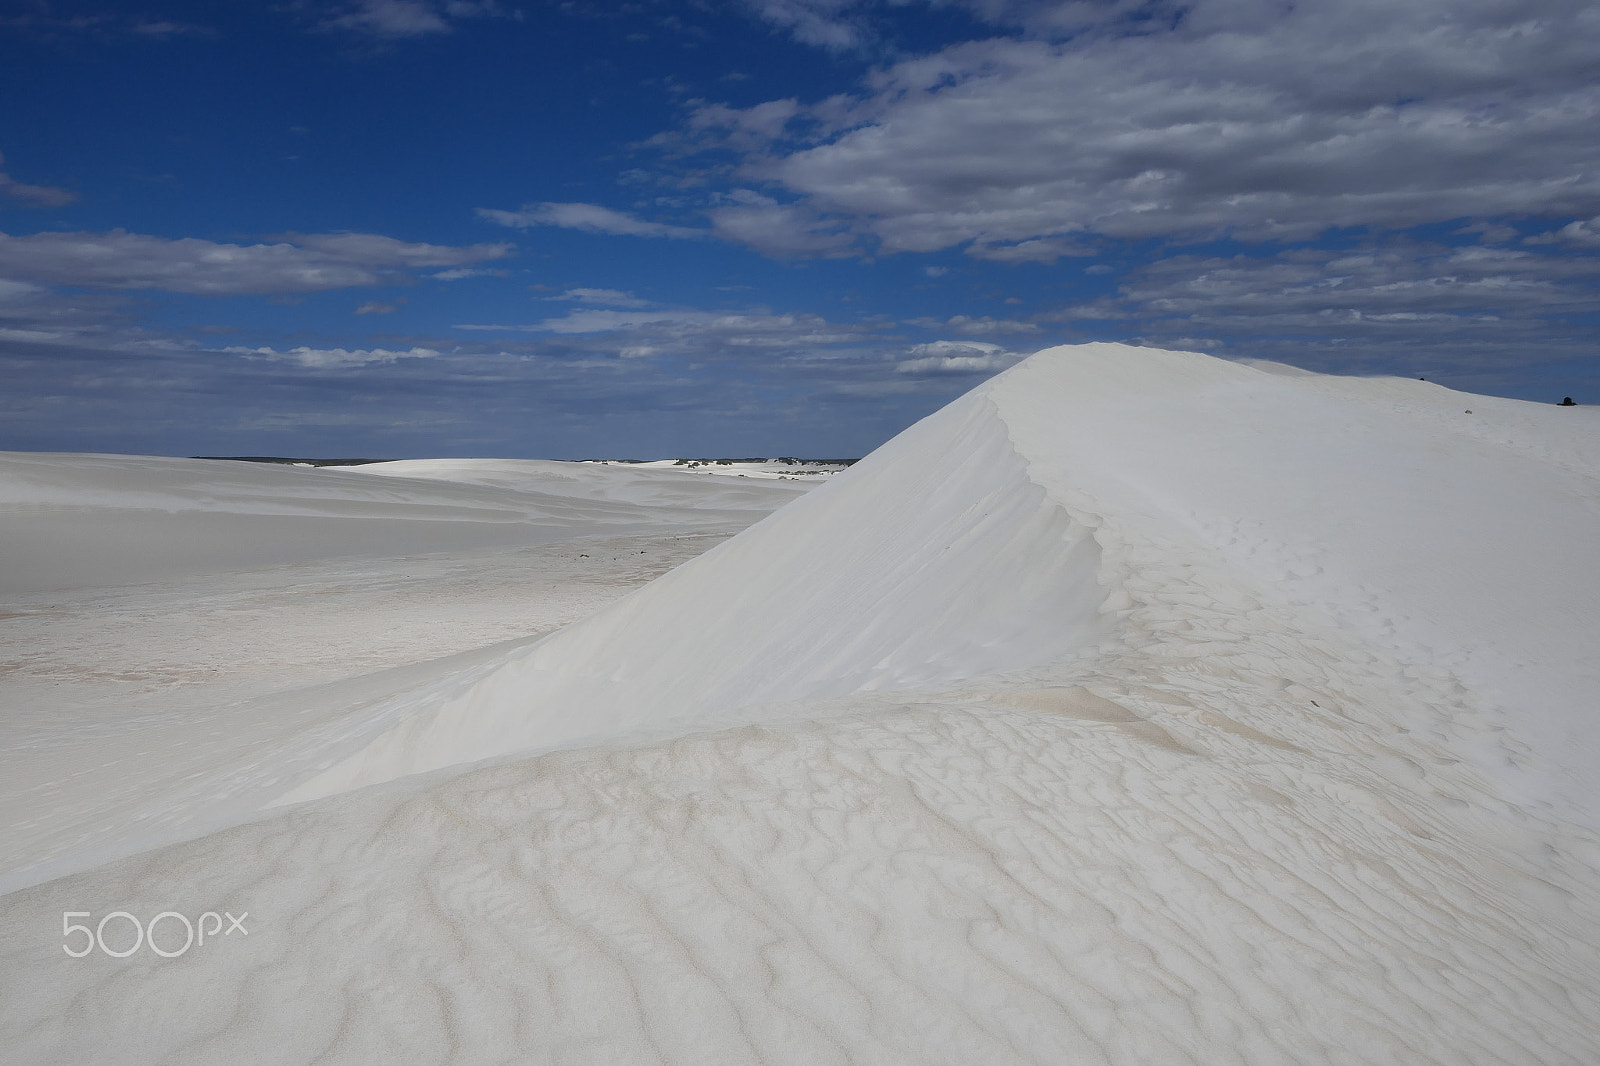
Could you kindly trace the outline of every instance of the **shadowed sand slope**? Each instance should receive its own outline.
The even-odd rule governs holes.
[[[500,757],[526,750],[709,728],[760,713],[739,708],[956,679],[1048,661],[1089,645],[1101,627],[1098,549],[1089,531],[1048,498],[1017,454],[994,405],[981,390],[918,424],[845,473],[735,538],[589,619],[487,668],[385,707],[382,734],[287,797],[296,801],[458,763]]]

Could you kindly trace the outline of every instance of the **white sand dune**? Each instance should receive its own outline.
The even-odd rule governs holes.
[[[1510,724],[1540,755],[1517,779],[1531,797],[1577,803],[1600,816],[1600,732],[1573,711],[1600,690],[1597,478],[1600,461],[1593,416],[1459,394],[1420,382],[1344,380],[1265,372],[1206,357],[1101,346],[1034,359],[914,427],[829,486],[591,620],[508,657],[491,673],[391,709],[396,728],[290,798],[307,798],[410,773],[537,748],[713,725],[731,708],[950,680],[1040,663],[1088,648],[1101,630],[1106,596],[1127,586],[1135,550],[1153,567],[1216,565],[1241,589],[1268,583],[1383,649],[1458,674],[1501,730]],[[1484,764],[1503,769],[1516,758],[1492,743],[1480,752]],[[1111,537],[1131,538],[1110,561],[1101,557]]]
[[[8,813],[0,841],[0,892],[233,823],[284,791],[297,745],[316,753],[325,734],[361,726],[367,706],[577,620],[755,521],[809,487],[789,482],[741,483],[689,473],[528,461],[456,460],[381,465],[388,477],[372,477],[368,467],[315,469],[237,462],[15,453],[0,456],[0,706],[0,808]]]
[[[130,584],[203,573],[351,556],[377,556],[546,543],[580,536],[690,528],[740,526],[806,486],[759,485],[668,470],[646,477],[625,467],[531,461],[441,460],[313,469],[260,463],[95,455],[0,453],[0,505],[6,541],[6,566],[0,573],[0,594],[9,598],[71,587]],[[372,478],[374,472],[389,473],[394,480]]]
[[[904,433],[864,462],[691,562],[556,634],[418,667],[330,717],[211,767],[238,780],[229,829],[0,896],[0,1039],[18,1062],[371,1061],[1069,1063],[1594,1063],[1600,1054],[1600,755],[1594,648],[1600,646],[1600,423],[1593,413],[1464,395],[1420,382],[1327,378],[1179,353],[1093,344],[1041,353]],[[253,932],[175,958],[65,957],[61,911],[249,910]]]
[[[1090,534],[1031,480],[985,390],[978,391],[910,429],[841,476],[732,540],[583,623],[433,689],[401,698],[382,711],[382,733],[286,798],[293,802],[414,773],[535,749],[679,733],[752,718],[741,708],[951,680],[1049,661],[1088,645],[1100,628],[1099,550]]]

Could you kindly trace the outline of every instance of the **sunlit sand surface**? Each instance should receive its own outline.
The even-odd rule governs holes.
[[[1040,353],[818,485],[603,466],[547,492],[561,464],[498,469],[443,465],[384,480],[370,472],[273,471],[326,494],[274,517],[395,525],[414,507],[457,512],[373,549],[239,563],[234,544],[183,574],[136,542],[125,564],[142,582],[10,593],[6,605],[5,895],[0,897],[0,1039],[20,1062],[439,1061],[770,1063],[1592,1063],[1600,1054],[1600,731],[1594,716],[1600,624],[1600,423],[1592,413],[1459,394],[1421,382],[1329,378],[1184,354],[1095,344]],[[248,912],[249,934],[215,938],[176,957],[65,953],[61,914]],[[62,457],[18,475],[71,499],[92,460]],[[150,463],[166,500],[205,494],[157,460],[124,460],[131,481]],[[46,522],[12,501],[4,521]]]

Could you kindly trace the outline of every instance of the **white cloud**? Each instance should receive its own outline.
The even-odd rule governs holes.
[[[432,280],[451,282],[479,276],[496,276],[503,275],[503,271],[484,269],[457,267],[425,275]]]
[[[688,309],[653,311],[584,308],[533,324],[513,325],[464,324],[453,327],[457,330],[545,334],[586,351],[603,351],[631,359],[662,356],[678,356],[719,360],[814,359],[830,363],[852,352],[857,358],[876,357],[886,343],[882,335],[886,323],[838,324],[817,315],[797,313],[725,312]]]
[[[749,108],[737,109],[718,104],[708,104],[697,107],[691,114],[688,123],[689,129],[694,133],[720,132],[720,144],[736,148],[752,148],[782,137],[788,122],[802,112],[799,103],[794,97],[762,103]]]
[[[906,324],[931,331],[953,333],[965,336],[973,336],[989,334],[1029,334],[1039,332],[1040,328],[1037,324],[1014,319],[996,319],[991,316],[956,315],[943,320],[930,317],[911,319]]]
[[[343,262],[365,264],[373,267],[412,268],[455,265],[489,259],[498,259],[510,254],[512,246],[508,244],[481,244],[459,247],[404,242],[382,235],[355,233],[337,233],[316,235],[288,234],[283,239],[311,253]]]
[[[815,427],[824,416],[840,431],[863,432],[861,451],[972,383],[976,376],[1009,363],[999,347],[978,339],[917,347],[914,342],[950,336],[943,321],[929,334],[888,320],[831,321],[817,314],[774,313],[767,309],[629,309],[574,302],[572,313],[488,335],[466,329],[385,339],[312,338],[304,321],[291,338],[252,337],[247,343],[221,328],[163,331],[145,322],[147,301],[115,293],[60,293],[19,281],[0,287],[0,346],[11,380],[28,386],[0,396],[8,425],[82,434],[101,424],[127,422],[128,402],[140,404],[139,425],[155,420],[249,430],[258,418],[290,429],[348,419],[385,433],[448,420],[462,435],[452,447],[486,450],[485,431],[512,440],[532,423],[605,424],[583,450],[611,450],[634,412],[659,412],[676,426],[686,419],[713,428],[737,419],[763,433],[779,422]],[[40,395],[74,397],[74,404],[40,407]],[[282,411],[286,389],[305,401],[287,416]],[[350,411],[351,387],[359,390],[366,413]],[[938,362],[899,370],[896,363],[933,358]],[[390,454],[429,447],[384,448]]]
[[[59,34],[94,34],[99,35],[128,33],[148,39],[163,40],[178,36],[208,36],[215,32],[203,26],[160,19],[153,20],[133,14],[100,13],[91,15],[79,13],[57,16],[52,14],[48,3],[40,2],[26,5],[12,4],[13,8],[27,6],[34,8],[31,12],[14,15],[0,15],[0,28],[29,32],[52,37]]]
[[[633,308],[641,308],[649,305],[649,301],[639,299],[631,293],[613,289],[587,288],[571,288],[559,295],[541,298],[550,301],[563,301],[614,307]]]
[[[4,339],[11,342],[134,348],[149,345],[152,336],[129,322],[123,308],[124,298],[107,294],[61,294],[43,286],[8,278],[0,278],[0,326]]]
[[[1048,265],[1054,263],[1063,256],[1083,257],[1096,255],[1097,251],[1074,241],[1058,238],[1045,238],[1022,241],[1014,244],[972,243],[965,250],[967,254],[976,258],[1007,263],[1036,262]]]
[[[837,51],[852,48],[862,43],[867,35],[859,20],[851,17],[851,9],[862,6],[854,0],[744,0],[747,7],[760,18],[789,31],[799,41]]]
[[[1582,248],[1600,248],[1600,216],[1584,220],[1574,221],[1552,233],[1527,238],[1526,243],[1537,244],[1559,243]]]
[[[1325,323],[1409,323],[1417,321],[1471,320],[1582,312],[1593,308],[1595,279],[1600,278],[1600,259],[1540,255],[1520,250],[1483,246],[1451,247],[1392,239],[1350,251],[1295,250],[1268,257],[1175,257],[1152,264],[1121,287],[1123,299],[1140,313],[1209,319],[1246,318],[1283,325]]]
[[[1161,346],[1172,350],[1207,352],[1225,347],[1223,342],[1213,338],[1202,338],[1183,336],[1162,339]],[[1143,342],[1143,337],[1138,339]]]
[[[341,13],[325,20],[322,24],[325,28],[349,30],[368,33],[385,38],[398,38],[450,32],[449,25],[434,6],[421,0],[362,0]]]
[[[118,230],[102,233],[42,233],[19,237],[0,234],[0,273],[50,284],[129,290],[152,289],[194,294],[293,293],[377,284],[399,272],[433,266],[451,266],[510,255],[511,244],[485,244],[456,247],[404,242],[383,236],[367,234],[290,235],[277,243],[242,245],[187,238],[174,240]]]
[[[956,315],[946,320],[945,327],[963,335],[998,334],[1015,334],[1036,333],[1040,328],[1035,324],[1012,319],[996,319],[990,316],[976,316]]]
[[[477,18],[522,18],[520,10],[503,8],[496,0],[365,0],[352,0],[332,6],[332,12],[316,24],[318,29],[365,34],[385,40],[412,38],[454,32],[453,20]]]
[[[42,287],[23,282],[0,278],[0,303],[12,303],[31,299],[46,292]]]
[[[475,331],[506,331],[556,334],[560,335],[635,334],[652,338],[647,342],[667,350],[677,351],[698,338],[715,338],[718,345],[741,348],[786,347],[798,345],[829,345],[858,340],[874,335],[875,327],[837,325],[817,315],[741,313],[691,310],[646,311],[587,308],[570,311],[567,315],[524,325],[459,324],[452,328]]]
[[[675,311],[659,311],[653,312],[583,309],[572,311],[560,318],[547,319],[537,324],[511,326],[467,324],[458,325],[453,328],[467,330],[541,332],[564,334],[584,334],[636,329],[643,326],[661,323],[698,323],[717,317],[709,312]]]
[[[21,329],[9,327],[0,327],[0,340],[16,342],[35,343],[49,343],[71,338],[71,333],[62,331],[27,329]]]
[[[429,359],[439,357],[442,353],[433,349],[414,347],[408,350],[326,348],[322,349],[300,346],[281,352],[270,347],[251,347],[231,346],[221,350],[227,353],[295,363],[303,367],[319,369],[336,369],[373,364],[391,364],[403,359]]]
[[[1118,295],[1035,316],[1041,322],[1119,321],[1142,342],[1170,347],[1203,348],[1206,343],[1226,343],[1228,350],[1346,370],[1425,359],[1437,367],[1512,366],[1535,361],[1584,358],[1593,353],[1592,328],[1585,322],[1596,306],[1600,259],[1587,255],[1540,254],[1523,248],[1479,245],[1451,246],[1393,237],[1371,240],[1350,250],[1295,248],[1264,256],[1172,256],[1131,273],[1120,285]]]
[[[356,308],[353,313],[357,315],[384,314],[389,314],[398,310],[397,304],[379,301],[367,301]]]
[[[538,226],[554,226],[596,233],[647,237],[694,238],[705,236],[707,231],[640,220],[621,212],[593,204],[544,202],[524,205],[516,211],[480,208],[475,212],[481,217],[510,228],[527,229]]]
[[[1479,222],[1466,225],[1454,231],[1457,235],[1468,234],[1477,234],[1481,242],[1487,244],[1500,244],[1517,239],[1521,235],[1515,227],[1499,223]]]
[[[0,197],[20,202],[25,205],[35,207],[55,207],[64,206],[77,200],[76,194],[68,190],[52,187],[25,184],[15,181],[8,173],[0,172]],[[4,165],[4,156],[0,154],[0,165]]]
[[[748,190],[737,190],[727,197],[732,203],[709,211],[715,235],[723,239],[745,244],[765,254],[780,258],[811,256],[836,258],[857,255],[851,235],[843,229],[841,223],[821,218],[806,205],[782,204]]]
[[[176,37],[192,36],[205,37],[211,36],[216,32],[209,28],[194,24],[163,19],[157,20],[148,20],[133,18],[128,27],[129,32],[142,37],[159,40],[165,40]]]
[[[1117,238],[1237,236],[1247,239],[1307,239],[1330,227],[1398,228],[1453,219],[1525,216],[1590,218],[1600,205],[1600,83],[1592,76],[1600,49],[1600,9],[1582,0],[1426,0],[1293,4],[1248,0],[1197,0],[1189,4],[985,3],[969,5],[981,17],[1029,28],[1032,38],[979,40],[900,62],[874,73],[857,93],[788,112],[775,108],[766,124],[703,108],[688,125],[720,123],[760,142],[744,150],[743,175],[787,192],[782,210],[719,221],[718,234],[766,250],[838,255],[837,235],[816,252],[795,237],[815,233],[817,218],[846,222],[851,237],[883,252],[935,250],[968,243],[974,256],[1015,261],[1078,254],[1078,238],[1093,234]],[[856,9],[840,3],[755,2],[766,18],[795,29],[821,21],[847,27]],[[815,128],[807,145],[785,137],[809,124]],[[768,237],[768,217],[783,235]]]
[[[995,373],[1019,362],[1024,356],[991,343],[968,341],[937,341],[911,347],[910,352],[915,358],[898,361],[895,368],[898,373],[914,375]]]

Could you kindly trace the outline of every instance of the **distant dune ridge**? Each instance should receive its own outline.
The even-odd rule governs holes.
[[[355,683],[309,690],[241,711],[259,741],[191,757],[193,772],[147,783],[122,810],[94,806],[91,765],[8,801],[20,835],[77,802],[83,845],[17,864],[0,907],[0,1039],[22,1061],[222,1061],[523,1060],[561,1062],[1592,1063],[1600,1052],[1600,419],[1595,411],[1460,394],[1422,381],[1330,377],[1182,352],[1096,344],[1049,349],[1004,372],[811,490],[677,470],[451,461],[382,470],[270,471],[339,489],[310,507],[380,523],[465,508],[484,529],[533,520],[594,535],[726,527],[781,492],[791,501],[729,540],[564,628]],[[198,911],[226,904],[253,914],[252,936],[174,961],[63,956],[60,911]],[[73,738],[61,736],[49,756],[70,769]],[[40,885],[21,869],[81,871]]]

